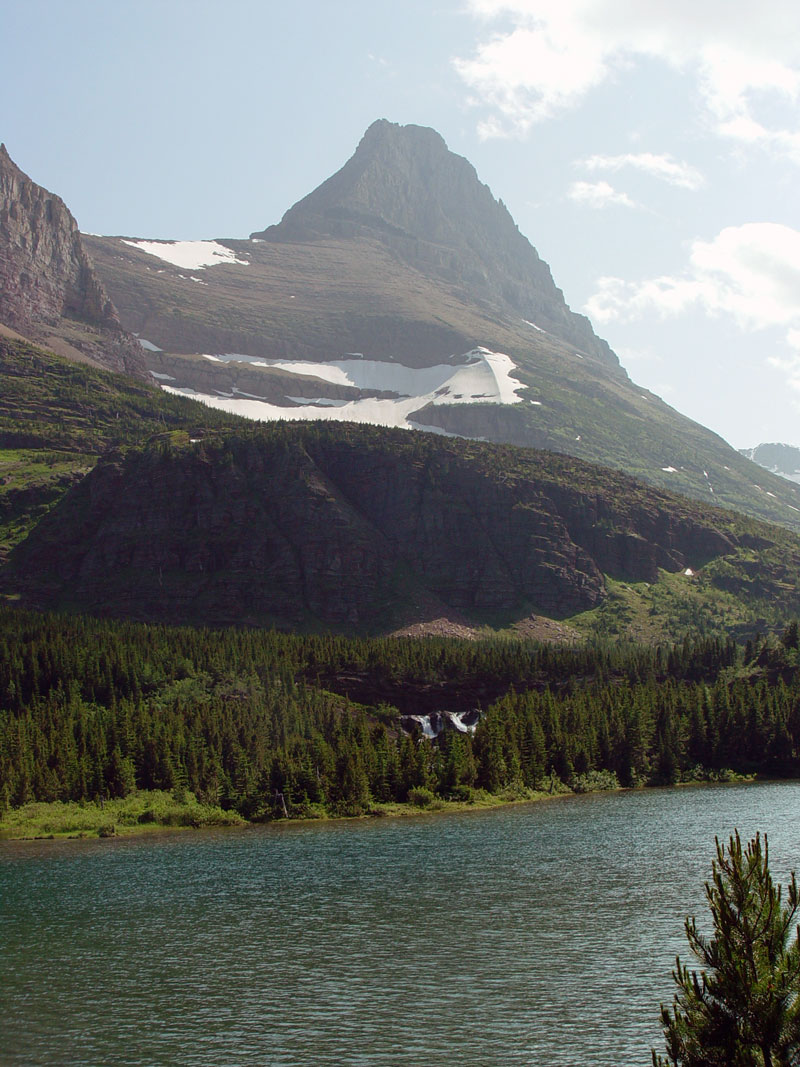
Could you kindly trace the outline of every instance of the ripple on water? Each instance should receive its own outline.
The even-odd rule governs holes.
[[[670,974],[676,952],[684,953],[683,918],[687,912],[704,916],[703,883],[710,869],[714,835],[770,833],[773,873],[782,880],[800,855],[800,784],[778,784],[656,791],[579,798],[461,816],[274,827],[121,841],[5,845],[0,848],[0,1001],[3,1011],[2,1062],[13,1065],[269,1065],[273,1067],[478,1065],[619,1066],[649,1063],[649,1046],[659,1042],[658,1005],[672,996]]]

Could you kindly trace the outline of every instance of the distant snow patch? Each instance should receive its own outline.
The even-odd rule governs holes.
[[[155,352],[160,352],[163,350],[161,348],[148,340],[140,337],[138,337],[139,343],[145,350]]]
[[[248,265],[248,261],[237,258],[236,253],[215,241],[167,241],[123,240],[124,243],[178,267],[190,270],[224,264]]]
[[[311,400],[307,397],[302,397],[288,396],[285,398],[294,403],[300,405],[307,405],[312,404],[319,407],[340,407],[345,405],[347,401],[331,398],[315,398]]]
[[[155,379],[162,381],[176,381],[175,377],[167,374],[150,371],[151,376]]]
[[[684,571],[684,575],[689,576],[689,577],[694,576],[694,572],[691,568],[687,567]]]
[[[662,471],[669,473],[678,473],[677,469],[672,466],[668,466],[666,467],[661,467]]]
[[[246,362],[252,365],[264,367],[268,365],[264,359],[259,357],[255,357],[240,353],[226,353],[216,354],[200,353],[201,358],[205,358],[211,361],[218,362]]]
[[[539,332],[545,333],[547,332],[532,321],[523,319],[523,322]]]

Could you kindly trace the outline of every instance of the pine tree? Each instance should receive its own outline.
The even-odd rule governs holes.
[[[800,934],[795,927],[800,900],[795,875],[791,875],[783,905],[781,886],[775,887],[768,868],[768,847],[765,835],[763,849],[759,834],[743,848],[738,832],[730,840],[727,850],[717,841],[717,858],[712,867],[712,881],[706,884],[706,895],[713,919],[714,934],[709,938],[699,932],[694,919],[686,919],[686,934],[691,950],[703,967],[699,974],[677,961],[673,977],[678,987],[671,1010],[662,1005],[661,1016],[666,1040],[667,1058],[652,1054],[653,1067],[796,1067],[800,1062]]]

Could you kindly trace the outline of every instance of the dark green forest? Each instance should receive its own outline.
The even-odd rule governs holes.
[[[8,607],[0,609],[0,805],[14,808],[33,800],[87,800],[124,796],[136,789],[189,792],[252,819],[369,812],[373,805],[395,801],[426,804],[435,798],[469,800],[478,789],[508,797],[529,791],[665,784],[748,775],[791,777],[800,775],[800,654],[796,622],[779,637],[759,638],[743,647],[721,639],[688,639],[675,647],[595,646],[560,648],[514,640],[465,641],[430,638],[349,639],[335,636],[295,636],[260,630],[203,630],[30,613]],[[433,710],[461,710],[480,705],[483,714],[473,735],[448,728],[432,741],[402,715]]]

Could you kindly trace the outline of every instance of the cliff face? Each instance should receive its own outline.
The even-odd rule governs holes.
[[[13,582],[28,603],[147,619],[212,624],[267,624],[375,631],[447,614],[475,622],[507,623],[534,612],[562,618],[596,606],[605,596],[605,575],[630,581],[656,581],[660,568],[675,572],[734,551],[736,538],[681,499],[645,490],[626,479],[569,460],[407,434],[359,429],[293,427],[222,436],[176,446],[165,440],[140,453],[104,461],[62,501],[12,557]],[[571,486],[561,467],[570,466]]]
[[[571,312],[548,267],[518,229],[506,207],[494,197],[467,160],[449,151],[443,138],[433,129],[378,120],[369,127],[351,159],[335,174],[289,210],[278,225],[250,235],[254,238],[274,242],[306,241],[321,237],[377,239],[419,270],[467,290],[472,298],[512,308],[525,318],[533,319],[554,335],[595,356],[609,368],[624,374],[608,344],[596,336],[587,318]]]
[[[50,344],[64,352],[66,346],[75,350],[73,354],[107,368],[143,377],[145,373],[143,356],[138,342],[122,328],[116,311],[85,250],[75,220],[61,199],[34,183],[11,160],[4,145],[0,145],[0,322],[34,340]]]

